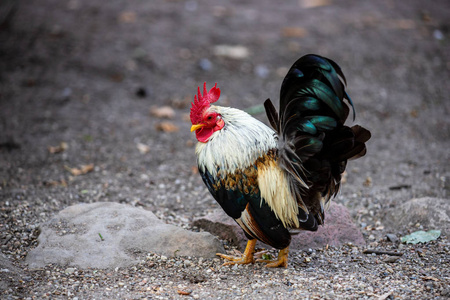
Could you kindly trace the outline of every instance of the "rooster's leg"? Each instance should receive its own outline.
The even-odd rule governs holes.
[[[280,250],[278,256],[279,257],[275,260],[270,260],[258,259],[257,262],[262,262],[266,263],[266,267],[287,267],[288,261],[289,247],[287,247],[285,248]]]
[[[245,264],[254,263],[254,260],[253,255],[255,251],[255,247],[257,240],[253,239],[248,241],[243,255],[242,257],[237,257],[229,255],[221,254],[222,253],[217,253],[215,254],[224,259],[229,260],[222,265],[226,266],[224,265]]]

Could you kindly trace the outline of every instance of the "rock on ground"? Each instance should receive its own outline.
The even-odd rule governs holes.
[[[450,235],[450,199],[446,199],[427,197],[419,198],[412,199],[390,210],[386,215],[384,222],[384,224],[398,231],[400,229],[407,229],[419,224],[429,230],[433,229],[440,230],[443,234]]]
[[[356,245],[364,245],[365,243],[362,233],[353,222],[347,209],[345,206],[332,202],[326,214],[325,225],[320,227],[316,232],[312,232],[306,231],[292,236],[292,241],[290,246],[290,250],[315,249],[328,245],[333,246],[338,246],[349,243]],[[193,225],[203,229],[219,237],[220,239],[227,240],[233,245],[238,246],[241,250],[245,249],[247,240],[242,230],[231,217],[228,217],[222,210],[219,209],[206,216],[195,219]]]
[[[175,256],[190,256],[213,257],[217,251],[223,251],[223,247],[218,239],[206,232],[198,233],[185,230],[176,226],[167,224],[158,219],[152,212],[128,205],[109,202],[100,202],[91,204],[80,204],[68,207],[60,212],[53,218],[42,226],[38,247],[30,251],[26,260],[31,268],[39,268],[49,264],[68,265],[83,268],[110,268],[130,266],[137,263],[140,255],[148,253],[154,253],[170,257]]]

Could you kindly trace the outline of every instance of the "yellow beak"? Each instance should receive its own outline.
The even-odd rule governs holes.
[[[196,125],[192,125],[191,128],[191,132],[195,131],[200,128],[206,125],[202,124],[194,124]]]

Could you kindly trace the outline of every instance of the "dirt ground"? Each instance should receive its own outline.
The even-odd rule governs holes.
[[[0,6],[0,249],[12,265],[9,272],[1,272],[0,294],[7,299],[28,298],[100,299],[235,298],[290,298],[442,299],[450,297],[450,248],[447,236],[427,245],[411,246],[385,241],[386,233],[401,235],[416,229],[411,223],[395,229],[384,225],[385,212],[414,197],[449,198],[450,86],[450,1],[394,0],[366,1],[353,0],[227,1],[168,0],[164,1],[32,0],[24,1],[2,0]],[[356,122],[372,131],[366,158],[349,163],[346,181],[336,201],[346,205],[361,228],[369,246],[404,251],[404,256],[391,264],[388,257],[362,255],[363,248],[348,246],[294,253],[287,270],[267,270],[258,265],[224,268],[218,259],[179,258],[165,260],[150,254],[138,267],[122,270],[67,270],[65,266],[49,266],[41,270],[28,270],[24,262],[27,252],[36,245],[39,224],[46,221],[63,208],[81,202],[111,201],[145,207],[167,222],[188,228],[194,217],[204,215],[217,207],[195,170],[195,138],[189,131],[189,106],[198,85],[217,82],[222,92],[221,104],[244,109],[261,103],[269,97],[277,103],[280,84],[288,68],[299,56],[314,52],[331,58],[340,64],[347,77],[349,92],[357,109]],[[171,120],[150,114],[151,108],[169,105],[176,114]],[[76,176],[74,168],[84,170],[88,173]],[[265,114],[257,114],[258,119],[266,120]]]

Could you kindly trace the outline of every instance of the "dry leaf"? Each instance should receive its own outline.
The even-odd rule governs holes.
[[[177,290],[177,293],[181,295],[189,295],[193,292],[191,291]]]
[[[392,27],[395,28],[408,30],[409,29],[414,29],[416,26],[414,20],[406,19],[400,19],[398,20],[393,20],[392,23]]]
[[[216,5],[218,6],[213,6],[213,10],[212,14],[216,17],[223,17],[231,14],[231,10],[224,6],[222,6]]]
[[[383,262],[388,263],[393,263],[397,262],[397,259],[398,261],[400,257],[396,256],[389,256],[385,258],[384,257]]]
[[[322,6],[326,6],[331,4],[331,0],[299,0],[299,5],[304,8],[310,8]]]
[[[418,117],[419,113],[417,109],[414,109],[410,111],[410,113],[411,117],[416,118]]]
[[[375,228],[371,225],[367,225],[364,229],[367,231],[375,230],[373,229]]]
[[[125,12],[121,12],[118,19],[119,19],[119,22],[124,23],[134,23],[136,20],[136,14],[135,12],[127,11],[123,11]]]
[[[401,237],[401,239],[402,243],[413,244],[423,243],[427,243],[431,241],[433,241],[439,238],[441,234],[441,230],[431,230],[427,231],[419,230],[421,231],[416,231],[411,233],[411,234]]]
[[[65,142],[61,142],[60,145],[56,146],[50,146],[48,147],[48,151],[52,154],[59,153],[64,151],[68,148],[68,144]]]
[[[282,35],[285,37],[297,37],[301,38],[306,36],[307,35],[307,31],[305,28],[299,27],[284,27],[282,30]]]
[[[430,14],[427,12],[422,12],[422,19],[423,21],[428,23],[429,22],[432,20]]]
[[[92,171],[93,171],[94,167],[94,164],[89,164],[87,165],[83,165],[79,168],[71,168],[67,166],[65,166],[66,170],[67,170],[74,176],[76,176],[83,175]]]
[[[214,54],[217,56],[225,57],[235,59],[243,59],[247,58],[250,54],[250,52],[248,48],[244,46],[240,45],[218,45],[214,47]]]
[[[341,183],[343,184],[347,183],[347,179],[348,175],[347,171],[344,171],[341,176]]]
[[[150,151],[150,147],[149,146],[142,143],[137,143],[136,146],[139,151],[141,154],[145,154],[149,152]]]
[[[156,128],[158,131],[169,132],[175,132],[179,131],[179,130],[178,126],[177,126],[171,122],[167,122],[167,121],[165,122],[161,122],[156,124]]]
[[[122,73],[118,72],[114,72],[109,75],[109,79],[114,82],[122,82],[124,78],[124,75]]]
[[[269,251],[267,250],[258,250],[258,252],[255,248],[254,258],[258,259],[262,259],[263,255],[268,254],[269,254]],[[242,254],[241,255],[242,257]]]
[[[191,172],[194,176],[195,175],[199,173],[198,167],[196,166],[192,166],[191,168]]]
[[[161,118],[165,118],[172,119],[175,115],[175,111],[169,106],[163,106],[161,107],[151,107],[150,112],[150,114],[156,117]]]
[[[429,280],[434,281],[439,281],[439,279],[431,276],[425,276],[421,277],[421,278],[426,281],[431,281]]]
[[[189,140],[186,141],[186,146],[189,147],[193,147],[195,145],[194,141],[189,139]]]
[[[60,186],[67,187],[67,182],[63,179],[59,180],[61,181],[45,181],[44,184],[46,186]]]
[[[372,185],[372,179],[369,175],[369,177],[367,177],[363,184],[364,186],[369,187]]]
[[[242,257],[243,255],[243,253],[236,249],[232,249],[230,250],[231,254],[232,255],[238,257]]]
[[[186,95],[183,99],[176,98],[171,100],[170,103],[171,107],[179,109],[184,109],[190,106],[193,97],[189,94],[190,95]]]
[[[190,114],[188,113],[186,113],[182,115],[182,120],[185,121],[191,121],[190,118]]]

